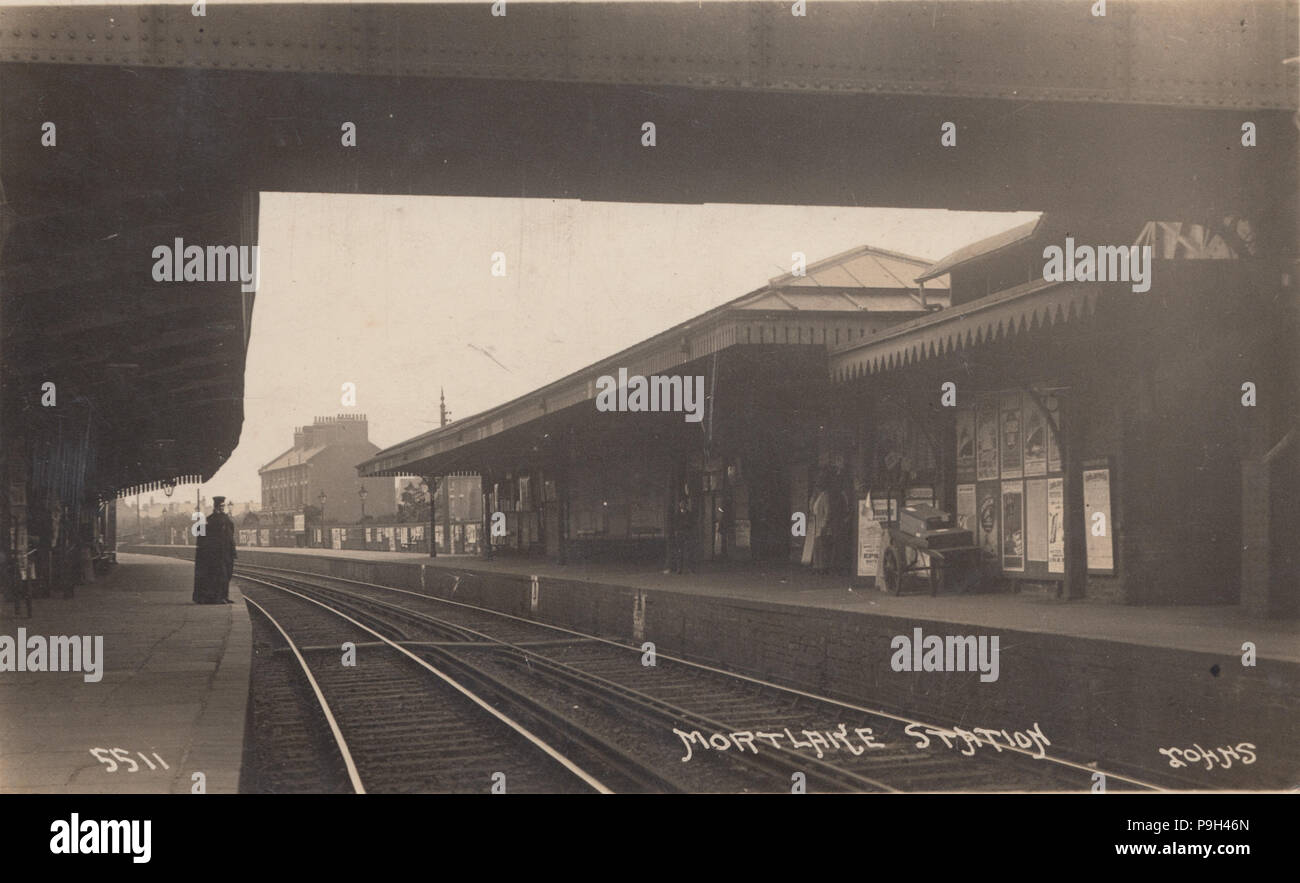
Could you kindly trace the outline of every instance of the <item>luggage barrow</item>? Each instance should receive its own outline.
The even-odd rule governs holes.
[[[901,595],[906,575],[926,570],[932,597],[936,596],[941,583],[947,586],[957,585],[962,595],[982,581],[982,561],[979,547],[974,545],[951,546],[944,548],[930,548],[925,539],[909,534],[894,526],[889,526],[890,545],[883,551],[882,566],[886,589],[892,594]],[[909,565],[903,550],[909,548],[928,557],[928,566],[921,563],[920,557]]]

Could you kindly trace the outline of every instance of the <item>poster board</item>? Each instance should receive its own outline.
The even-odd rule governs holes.
[[[979,399],[976,415],[976,458],[977,480],[982,481],[997,480],[999,476],[998,447],[999,427],[998,400],[996,396],[984,396]]]
[[[1046,562],[1048,558],[1047,480],[1043,479],[1025,481],[1025,538],[1026,558],[1027,562]]]
[[[995,557],[999,555],[1000,551],[998,489],[996,484],[977,485],[977,522],[978,534],[977,541],[981,549]]]
[[[1049,431],[1044,413],[1037,403],[1026,395],[1023,412],[1024,442],[1024,476],[1043,476],[1047,471],[1048,452],[1047,447],[1047,438]]]
[[[1065,528],[1063,499],[1064,489],[1064,480],[1061,476],[1048,479],[1047,493],[1048,572],[1063,574],[1065,570],[1064,563],[1065,550],[1064,537]]]
[[[1000,397],[999,430],[999,452],[1002,478],[1020,478],[1023,473],[1023,440],[1021,406],[1021,394],[1017,393],[1005,393]]]
[[[976,479],[976,457],[975,412],[971,409],[964,409],[957,412],[955,422],[955,428],[957,449],[956,454],[956,479],[961,482],[970,482]]]
[[[1112,505],[1112,466],[1109,457],[1085,462],[1083,470],[1084,522],[1086,534],[1086,547],[1087,573],[1097,575],[1115,575],[1115,535]]]
[[[858,502],[858,543],[856,576],[868,586],[874,586],[880,560],[882,541],[882,525],[877,519],[870,494]]]
[[[956,527],[972,531],[972,538],[976,535],[977,508],[976,501],[976,488],[974,484],[959,484],[956,488]]]
[[[1012,480],[1001,483],[1002,567],[1003,571],[1025,571],[1024,492],[1024,487],[1022,481]]]

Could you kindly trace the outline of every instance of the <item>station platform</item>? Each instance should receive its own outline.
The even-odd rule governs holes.
[[[204,793],[235,793],[240,782],[251,659],[251,630],[247,608],[232,581],[230,606],[192,604],[193,568],[189,563],[154,556],[119,553],[116,568],[77,588],[74,597],[34,598],[32,617],[14,616],[9,603],[0,608],[0,635],[16,638],[21,627],[27,636],[93,636],[102,638],[99,680],[87,682],[88,659],[81,659],[82,671],[0,671],[0,793],[193,793],[195,773],[203,773]]]
[[[929,596],[928,592],[892,595],[877,589],[850,588],[848,577],[813,574],[809,568],[794,565],[700,565],[695,572],[683,574],[664,573],[648,564],[633,565],[578,563],[560,565],[545,561],[499,556],[488,561],[476,556],[424,556],[416,553],[326,549],[240,547],[240,552],[250,564],[257,554],[295,555],[367,562],[394,562],[468,572],[489,572],[556,579],[733,600],[876,614],[981,627],[1096,639],[1202,653],[1223,653],[1253,642],[1257,657],[1300,664],[1300,619],[1270,622],[1251,617],[1239,607],[1222,605],[1138,607],[1082,601],[1064,601],[1036,593]],[[162,546],[149,548],[161,551],[178,548]]]

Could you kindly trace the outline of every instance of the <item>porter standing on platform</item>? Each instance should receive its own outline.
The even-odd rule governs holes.
[[[197,538],[195,560],[194,602],[202,604],[232,603],[228,597],[228,585],[233,569],[233,562],[236,557],[233,521],[223,512],[225,497],[213,497],[213,513],[207,518],[204,533]]]

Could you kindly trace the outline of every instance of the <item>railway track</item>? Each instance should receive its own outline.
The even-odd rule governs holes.
[[[276,741],[276,769],[260,774],[266,790],[292,790],[485,793],[497,784],[517,792],[608,793],[610,788],[520,722],[502,713],[443,672],[363,624],[294,593],[246,593],[247,600],[279,636],[271,651],[283,657],[272,666],[268,686],[258,685],[280,699],[296,695],[300,701],[284,703],[288,721],[277,721],[279,734],[297,736]],[[365,666],[341,665],[343,643],[366,646]],[[332,737],[332,751],[319,751],[321,739],[311,737],[322,721]],[[317,704],[302,701],[308,690]],[[293,730],[292,721],[307,725]],[[285,661],[291,656],[298,668]]]
[[[881,792],[902,791],[1088,791],[1098,769],[1049,756],[1036,742],[1024,747],[1003,730],[1004,740],[989,736],[973,745],[945,728],[876,709],[870,709],[662,654],[649,666],[637,647],[418,592],[339,578],[245,565],[237,571],[256,601],[275,596],[314,606],[313,614],[353,623],[371,633],[354,636],[359,657],[389,653],[396,646],[476,693],[483,702],[519,718],[592,771],[597,769],[610,790],[789,792],[794,781],[813,791]],[[1109,790],[1160,790],[1159,785],[1103,769]],[[307,644],[307,651],[327,654],[338,669],[339,631],[327,642]],[[383,693],[394,698],[419,685],[405,682]]]

